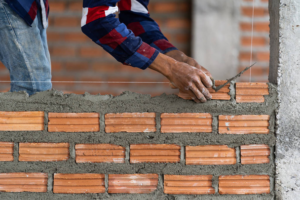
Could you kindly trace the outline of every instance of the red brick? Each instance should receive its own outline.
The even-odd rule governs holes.
[[[105,178],[104,174],[54,174],[54,176],[53,193],[70,194],[99,193],[104,193],[105,191]]]
[[[64,57],[75,57],[76,53],[76,49],[73,47],[59,47],[58,46],[50,48],[50,52],[51,56]]]
[[[249,61],[251,56],[251,52],[240,52],[239,59],[241,61]],[[254,55],[252,55],[252,60],[254,57]]]
[[[99,114],[97,113],[49,113],[48,118],[49,119],[48,126],[48,131],[51,132],[95,132],[99,131],[100,126],[99,119]]]
[[[164,133],[172,133],[193,132],[212,132],[212,118],[211,114],[205,113],[179,113],[173,114],[169,113],[165,113],[161,115],[161,132]]]
[[[267,145],[242,145],[241,148],[241,163],[244,164],[261,164],[268,163],[270,162],[269,158],[270,154],[270,147]]]
[[[44,173],[0,173],[0,183],[1,187],[0,188],[0,192],[39,192],[37,193],[43,192],[47,192],[47,190],[48,174]]]
[[[164,193],[167,194],[171,194],[175,195],[182,194],[190,195],[209,194],[214,194],[215,192],[214,188],[212,186],[212,175],[193,175],[189,176],[185,175],[164,175]]]
[[[69,62],[65,63],[65,69],[69,71],[85,71],[89,70],[89,64],[86,62]]]
[[[270,52],[257,52],[256,55],[258,61],[269,61],[270,57]]]
[[[258,32],[269,32],[270,30],[269,26],[269,22],[256,22],[254,25],[254,30]]]
[[[0,142],[0,161],[13,161],[14,159],[13,155],[14,149],[14,143],[10,142]]]
[[[51,70],[54,71],[61,71],[62,67],[62,63],[60,62],[52,61],[51,64]]]
[[[156,130],[155,113],[120,113],[116,114],[106,114],[105,117],[105,126],[106,124],[105,131],[106,133],[127,132],[156,132]]]
[[[19,146],[19,161],[24,161],[28,162],[41,161],[47,162],[54,161],[64,161],[69,159],[69,144],[67,143],[20,143]]]
[[[65,33],[63,36],[64,41],[71,42],[85,42],[89,40],[89,38],[81,32],[75,33],[77,32],[67,32],[69,33]]]
[[[125,161],[125,149],[124,147],[110,144],[77,144],[75,145],[76,155],[76,163],[124,163]]]
[[[265,101],[264,96],[269,94],[268,84],[266,83],[236,83],[236,101],[239,103],[249,103],[251,102],[262,103]]]
[[[66,6],[65,2],[55,2],[49,1],[49,4],[51,8],[51,12],[61,12],[65,11]]]
[[[254,17],[262,17],[267,15],[268,14],[268,10],[265,8],[260,7],[256,7],[254,11]],[[242,7],[241,9],[242,15],[250,17],[252,17],[253,9],[252,7]]]
[[[231,175],[227,176],[220,176],[219,179],[219,193],[223,195],[224,194],[262,194],[266,193],[269,194],[270,192],[270,180],[269,176],[265,175],[235,175],[229,176]]]
[[[34,112],[0,112],[0,131],[40,131],[44,130],[44,112],[36,111],[37,112],[32,111]]]
[[[168,19],[166,23],[166,27],[174,29],[190,29],[191,25],[191,22],[187,19]]]
[[[253,37],[253,39],[250,38],[252,37],[242,37],[241,40],[241,44],[244,46],[251,46],[251,39],[252,41],[252,45],[255,46],[264,46],[268,43],[266,43],[266,39],[263,37]]]
[[[181,147],[179,145],[159,144],[139,144],[135,145],[130,145],[130,163],[145,163],[143,162],[150,163],[176,163],[180,162],[180,151]]]
[[[69,5],[68,9],[72,11],[82,11],[83,7],[83,2],[79,1],[80,2],[70,2]]]
[[[228,146],[224,145],[207,145],[205,146],[187,146],[186,149],[186,165],[232,165],[236,164],[236,153],[234,148],[229,148]]]
[[[62,40],[62,33],[54,32],[49,32],[48,30],[47,37],[48,41],[51,42],[57,42]]]
[[[152,13],[153,11],[156,12],[160,12],[164,13],[169,12],[175,12],[177,9],[177,3],[175,2],[156,2],[154,3],[153,4],[153,9]]]
[[[270,116],[268,115],[238,115],[234,116],[232,115],[220,115],[219,118],[219,133],[222,134],[268,134],[269,132],[269,122]]]
[[[53,19],[53,22],[54,26],[63,27],[79,27],[80,25],[80,21],[81,21],[80,17],[69,17],[63,16],[65,17],[57,17]]]
[[[158,181],[158,175],[156,174],[109,174],[108,193],[131,193],[129,194],[136,193],[144,194],[153,192],[157,189]]]
[[[86,58],[98,58],[103,56],[103,54],[104,50],[99,46],[94,46],[96,47],[82,47],[79,52],[80,56]]]

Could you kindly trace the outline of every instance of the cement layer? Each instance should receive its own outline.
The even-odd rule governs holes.
[[[52,176],[53,173],[102,173],[106,174],[131,173],[156,173],[161,175],[160,180],[164,174],[179,174],[190,175],[213,174],[213,187],[217,189],[217,180],[219,175],[249,174],[267,174],[274,178],[275,168],[273,155],[269,164],[257,165],[244,165],[238,164],[234,165],[204,166],[184,166],[184,155],[181,162],[176,164],[129,164],[128,158],[124,164],[75,164],[74,153],[68,161],[58,162],[18,162],[18,142],[67,142],[71,144],[70,150],[73,151],[74,145],[78,143],[109,143],[121,145],[127,147],[131,144],[147,143],[168,144],[177,144],[183,146],[192,145],[224,144],[237,148],[244,144],[268,144],[273,148],[275,144],[274,126],[275,120],[275,109],[277,105],[277,94],[275,88],[270,84],[270,96],[266,97],[265,103],[249,103],[237,104],[234,99],[230,101],[210,101],[204,104],[197,104],[191,101],[183,100],[174,95],[164,95],[151,98],[150,96],[127,92],[117,97],[96,95],[76,95],[72,94],[64,95],[58,91],[50,91],[36,94],[30,97],[21,93],[6,93],[0,94],[0,111],[45,111],[47,116],[47,112],[100,112],[100,131],[93,133],[47,133],[47,125],[44,131],[32,132],[0,132],[0,141],[6,141],[15,142],[15,162],[0,162],[0,173],[7,172],[45,172]],[[167,195],[163,193],[162,180],[156,193],[146,195],[112,195],[106,194],[82,195],[60,195],[51,193],[51,180],[48,193],[0,193],[0,199],[273,199],[275,194],[263,195],[215,195],[193,196]],[[206,112],[213,114],[213,133],[173,133],[163,134],[159,132],[160,113],[185,113]],[[157,133],[104,133],[104,114],[109,113],[121,113],[124,112],[156,112]],[[270,133],[265,135],[256,134],[246,135],[224,135],[218,134],[218,125],[217,116],[221,115],[264,114],[271,115],[270,126]],[[231,92],[232,98],[235,92]]]

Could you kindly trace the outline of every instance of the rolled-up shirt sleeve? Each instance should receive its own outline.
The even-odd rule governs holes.
[[[83,0],[83,14],[81,24],[81,28],[84,34],[86,35],[96,43],[106,50],[109,53],[118,61],[126,65],[130,65],[142,69],[146,69],[155,59],[158,56],[159,52],[156,48],[150,46],[150,45],[143,41],[141,37],[135,35],[132,30],[128,29],[124,23],[121,23],[115,14],[118,10],[117,3],[120,0]]]
[[[121,0],[118,4],[120,11],[119,20],[126,25],[128,29],[132,30],[136,36],[142,37],[142,40],[162,53],[166,53],[173,50],[177,50],[177,48],[171,44],[161,31],[158,25],[150,16],[148,10],[149,0]]]

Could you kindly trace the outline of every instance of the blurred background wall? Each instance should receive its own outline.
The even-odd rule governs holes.
[[[267,81],[269,54],[269,29],[268,0],[228,0],[223,6],[217,5],[225,0],[150,0],[149,13],[157,21],[166,37],[177,47],[189,55],[194,55],[196,59],[208,69],[219,79],[225,79],[241,71],[244,67],[249,66],[250,55],[252,3],[255,1],[254,36],[253,45],[253,60],[258,62],[252,70],[252,81]],[[54,83],[52,88],[81,94],[85,92],[117,95],[126,90],[157,95],[165,92],[169,93],[173,92],[167,84],[134,84],[130,83],[114,84],[92,84],[80,83],[80,81],[106,81],[163,82],[167,81],[163,76],[151,70],[142,70],[119,64],[107,53],[81,33],[80,24],[82,9],[82,0],[50,0],[50,9],[48,39],[52,62],[52,69],[53,81],[70,81],[70,83]],[[0,62],[0,80],[9,82],[9,74],[6,68]],[[10,84],[0,83],[0,91],[8,89]],[[249,72],[241,77],[241,81],[249,81]],[[210,29],[204,30],[204,26]]]

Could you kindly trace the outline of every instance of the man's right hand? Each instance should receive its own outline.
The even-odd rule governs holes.
[[[212,87],[212,82],[209,76],[206,75],[202,70],[182,62],[177,61],[170,57],[160,53],[154,61],[149,67],[154,70],[159,72],[168,78],[173,85],[178,88],[181,92],[189,94],[195,102],[205,102],[212,98],[212,97],[207,88]]]

